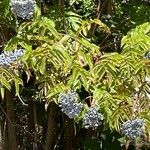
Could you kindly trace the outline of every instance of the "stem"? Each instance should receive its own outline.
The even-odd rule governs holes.
[[[101,2],[102,4],[101,0],[99,0],[98,3],[96,13],[96,18],[99,19],[101,14]],[[94,23],[91,28],[91,35],[94,35],[95,31],[97,27],[96,23],[95,25]]]
[[[102,0],[99,0],[98,3],[96,11],[96,18],[99,19],[100,19],[100,18],[103,13],[110,14],[112,10],[113,3],[112,0],[105,0],[103,3]],[[89,35],[94,35],[95,31],[96,31],[97,25],[95,24],[93,24],[91,30],[91,34]]]
[[[130,142],[130,140],[127,140],[125,146],[125,150],[128,150]]]

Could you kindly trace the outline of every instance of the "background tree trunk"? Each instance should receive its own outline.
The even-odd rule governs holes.
[[[6,89],[5,101],[6,105],[7,121],[7,127],[8,143],[8,150],[17,150],[16,134],[15,120],[14,113],[13,101],[14,95],[13,93],[7,90]]]
[[[1,142],[0,140],[1,143],[0,146],[0,150],[7,150],[8,149],[7,146],[8,146],[7,142],[6,129],[6,120],[3,118],[1,121],[0,130],[1,134],[0,132],[1,136],[0,138]]]
[[[0,120],[0,150],[2,150],[3,146],[2,145],[3,141],[2,132],[2,120]]]
[[[48,121],[47,127],[47,131],[45,143],[44,150],[53,150],[54,148],[56,138],[55,135],[55,131],[57,126],[56,123],[55,119],[58,113],[57,109],[57,105],[53,102],[51,102],[49,106]]]
[[[74,141],[75,137],[75,129],[74,120],[69,118],[68,116],[64,115],[64,129],[65,143],[64,148],[65,146],[65,150],[76,150],[75,147]]]

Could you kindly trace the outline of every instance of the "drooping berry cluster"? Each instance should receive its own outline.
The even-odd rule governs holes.
[[[63,93],[59,94],[59,99],[58,97],[59,105],[61,108],[62,112],[64,112],[69,118],[73,118],[79,115],[82,110],[83,106],[83,104],[78,102],[78,97],[77,93],[76,93],[72,91],[71,91],[67,93]]]
[[[144,120],[142,119],[134,119],[136,120],[131,120],[124,122],[121,129],[122,133],[123,134],[129,138],[130,139],[136,139],[137,137],[141,137],[143,134]]]
[[[14,62],[20,57],[23,55],[24,51],[24,49],[17,49],[19,50],[11,51],[10,52],[4,51],[0,56],[0,65],[3,66],[9,66]]]
[[[21,18],[26,19],[31,19],[33,15],[36,4],[36,1],[34,0],[10,0],[10,7],[13,14]]]
[[[89,128],[96,129],[101,123],[101,122],[104,118],[102,114],[97,111],[94,107],[90,107],[87,113],[84,115],[83,120],[83,125],[85,128]]]

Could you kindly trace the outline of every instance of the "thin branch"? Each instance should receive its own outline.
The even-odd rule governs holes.
[[[102,4],[101,0],[99,0],[98,3],[96,13],[96,18],[99,19],[101,14],[101,2]],[[91,34],[94,35],[95,31],[97,27],[97,26],[98,25],[94,24],[91,31]]]

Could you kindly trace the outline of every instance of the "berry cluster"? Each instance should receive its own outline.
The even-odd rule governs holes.
[[[136,139],[136,138],[141,136],[142,134],[143,136],[143,131],[144,123],[143,119],[134,119],[136,120],[131,120],[124,122],[121,129],[122,133],[130,139]]]
[[[72,91],[71,91],[67,93],[63,93],[59,94],[59,96],[58,100],[60,105],[59,105],[61,108],[62,112],[64,112],[69,118],[73,118],[79,115],[82,110],[83,106],[83,104],[78,102],[78,97],[77,93],[76,93]]]
[[[105,119],[104,118],[102,114],[97,112],[97,110],[95,109],[96,108],[90,107],[87,113],[84,115],[83,120],[83,125],[85,128],[89,128],[89,127],[93,129],[95,129],[101,124],[101,120]]]
[[[146,53],[145,56],[146,59],[150,59],[150,51]]]
[[[28,19],[32,18],[36,4],[36,1],[34,0],[10,0],[10,5],[12,13],[17,16],[24,19]]]
[[[10,52],[4,51],[0,56],[0,65],[5,66],[9,66],[14,62],[20,57],[23,55],[24,51],[24,49],[19,49],[17,50],[13,51],[15,52],[11,51]]]
[[[122,0],[122,3],[125,4],[131,0]],[[150,0],[140,0],[143,2],[150,2]]]
[[[150,0],[141,0],[145,2],[150,2]]]

